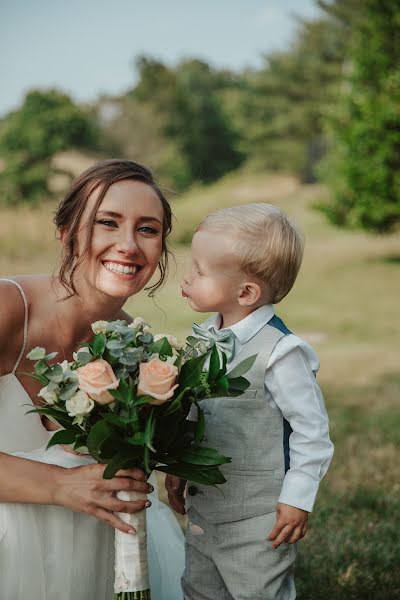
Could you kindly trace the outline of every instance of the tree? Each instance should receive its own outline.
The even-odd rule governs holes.
[[[98,131],[92,119],[66,95],[54,90],[48,91],[32,91],[27,94],[21,108],[8,116],[2,126],[0,136],[0,152],[5,161],[5,168],[0,174],[0,191],[3,202],[13,204],[23,201],[33,201],[45,197],[49,192],[47,184],[51,156],[58,152],[70,148],[95,149],[97,142]]]
[[[328,182],[332,185],[334,196],[331,202],[322,208],[334,223],[380,232],[391,231],[400,221],[400,4],[391,0],[364,0],[355,28],[352,47],[341,86],[341,94],[330,118],[331,150],[324,168]]]
[[[132,92],[134,99],[153,105],[163,118],[163,129],[165,136],[176,144],[180,154],[181,175],[178,179],[182,187],[194,181],[211,182],[230,170],[235,169],[241,162],[243,157],[237,147],[238,137],[236,132],[229,122],[224,110],[218,91],[221,82],[219,74],[203,61],[193,59],[181,62],[175,69],[167,67],[158,61],[142,56],[137,62],[139,73],[139,83]]]

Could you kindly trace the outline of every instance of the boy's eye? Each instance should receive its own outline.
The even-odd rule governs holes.
[[[96,220],[96,224],[99,224],[104,225],[108,227],[118,227],[116,221],[109,219],[98,219],[100,220]]]

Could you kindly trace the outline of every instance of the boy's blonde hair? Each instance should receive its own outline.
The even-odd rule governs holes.
[[[239,238],[232,246],[233,253],[237,256],[239,269],[263,282],[268,290],[268,302],[277,303],[285,297],[291,289],[296,279],[302,261],[304,245],[302,236],[297,228],[291,222],[285,213],[271,204],[250,204],[220,210],[207,216],[199,225],[198,230],[203,229],[218,231],[228,234],[239,234]]]

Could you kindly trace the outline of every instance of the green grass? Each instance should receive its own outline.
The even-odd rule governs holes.
[[[318,378],[325,395],[336,449],[333,463],[323,484],[310,523],[310,531],[301,544],[297,569],[299,600],[349,600],[354,599],[389,600],[400,598],[400,374],[399,351],[400,246],[398,235],[382,236],[342,230],[330,226],[312,206],[326,196],[327,192],[322,186],[301,186],[293,177],[235,174],[208,188],[198,188],[172,201],[177,222],[172,240],[176,256],[176,266],[172,263],[169,281],[153,300],[143,292],[128,301],[127,308],[132,315],[142,315],[152,324],[155,331],[171,332],[181,338],[188,334],[193,320],[201,321],[204,316],[193,313],[180,295],[179,282],[189,260],[189,240],[198,223],[207,213],[220,207],[249,202],[272,202],[283,208],[300,224],[306,235],[306,249],[303,267],[293,290],[277,309],[288,325],[316,348],[322,364]],[[56,265],[58,251],[51,223],[54,206],[45,205],[37,209],[2,210],[0,222],[0,270],[2,276],[20,273],[46,272]]]

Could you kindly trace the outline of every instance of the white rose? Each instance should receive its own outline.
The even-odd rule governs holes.
[[[103,320],[99,320],[91,324],[92,331],[96,334],[102,333],[105,334],[107,329],[107,321]]]
[[[137,328],[144,326],[146,324],[144,318],[140,317],[136,317],[133,321],[132,323],[132,327]]]
[[[166,338],[170,345],[173,349],[180,350],[182,347],[182,345],[175,336],[168,334],[156,334],[154,337],[154,343],[163,338]]]
[[[151,333],[151,326],[150,326],[146,324],[143,327],[143,333]]]
[[[71,399],[67,400],[65,404],[69,416],[73,417],[86,415],[86,414],[90,413],[94,406],[94,402],[86,393],[81,390],[78,390]]]
[[[47,405],[54,405],[57,399],[57,392],[59,392],[59,386],[55,386],[57,387],[52,390],[49,390],[47,385],[39,391],[37,395],[42,398],[43,398]]]

